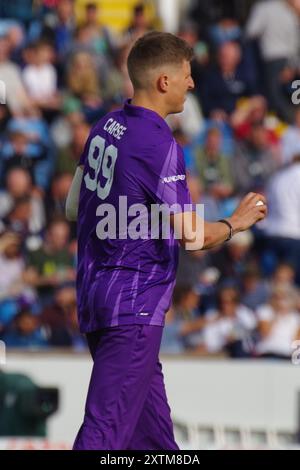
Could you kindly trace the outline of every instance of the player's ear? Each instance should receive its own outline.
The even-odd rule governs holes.
[[[163,92],[164,93],[168,91],[169,83],[169,79],[167,75],[163,74],[158,77],[157,84],[159,91]]]

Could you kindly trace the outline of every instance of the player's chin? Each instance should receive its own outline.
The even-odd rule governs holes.
[[[181,103],[177,105],[179,106],[176,106],[176,111],[175,109],[174,113],[181,113],[184,109],[184,102]]]

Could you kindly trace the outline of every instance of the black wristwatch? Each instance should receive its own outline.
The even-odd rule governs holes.
[[[224,219],[220,219],[219,221],[218,219],[218,222],[223,223],[228,226],[229,230],[230,230],[229,235],[227,239],[224,241],[228,241],[233,237],[234,233],[233,228],[231,224],[228,220]]]

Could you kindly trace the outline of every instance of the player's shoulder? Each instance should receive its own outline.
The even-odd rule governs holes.
[[[163,152],[175,142],[171,130],[165,122],[160,122],[152,119],[134,116],[133,117],[129,116],[125,113],[123,108],[115,110],[108,113],[100,119],[92,129],[90,134],[91,136],[105,134],[113,137],[120,141],[124,141],[128,144],[135,146],[134,148],[152,151],[154,150]]]
[[[107,124],[111,125],[112,124],[124,119],[122,119],[122,109],[118,109],[109,112],[99,119],[94,125],[91,130],[92,131],[90,132],[95,134],[102,130],[107,130]]]

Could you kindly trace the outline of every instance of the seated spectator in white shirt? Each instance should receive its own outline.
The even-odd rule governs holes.
[[[39,42],[34,47],[34,51],[35,53],[30,56],[32,62],[26,65],[23,71],[23,79],[29,95],[35,104],[41,108],[50,109],[58,109],[59,104],[59,100],[57,88],[57,73],[55,67],[51,62],[54,54],[53,47],[47,43]]]
[[[262,306],[257,309],[258,327],[260,336],[260,340],[256,346],[256,351],[258,356],[263,357],[290,359],[292,351],[292,345],[293,341],[300,338],[300,315],[297,311],[297,305],[299,294],[291,285],[285,284],[281,284],[274,287],[269,303]]]
[[[32,104],[27,92],[23,84],[20,68],[16,63],[10,60],[10,57],[12,50],[9,36],[5,35],[0,37],[0,65],[1,89],[1,93],[5,92],[6,103],[10,112],[14,115],[19,115],[30,110]],[[3,89],[3,82],[5,85],[5,89]]]
[[[226,353],[233,357],[247,357],[251,356],[253,348],[253,341],[252,337],[254,333],[256,325],[256,319],[253,311],[240,303],[239,292],[236,287],[222,287],[218,294],[218,306],[216,310],[208,311],[207,316],[211,320],[203,330],[203,343],[202,350],[211,353]]]

